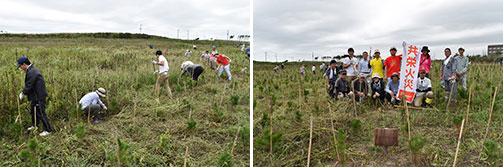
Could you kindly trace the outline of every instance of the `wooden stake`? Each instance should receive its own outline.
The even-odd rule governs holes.
[[[78,118],[79,113],[78,115],[78,104],[79,106],[77,94],[77,89],[75,89],[75,96],[76,110],[76,121],[80,120]]]
[[[333,116],[329,118],[331,118],[332,131],[334,140],[334,143],[335,147],[337,158],[338,161],[342,160],[340,158],[340,156],[338,151],[337,142],[335,131],[333,120]],[[330,103],[328,103],[329,111],[331,113],[333,113],[330,106]]]
[[[456,150],[454,159],[453,166],[454,167],[456,166],[457,155],[458,155],[460,145],[462,137],[464,124],[465,123],[465,119],[462,120],[461,128],[459,136]]]
[[[239,125],[238,130],[235,136],[231,151],[231,154],[233,154],[234,149],[238,138],[241,127]]]
[[[311,152],[312,138],[312,131],[313,119],[311,115],[310,120],[310,130],[309,145],[308,152],[307,167],[311,166],[310,165],[310,156]]]
[[[136,109],[136,103],[137,105],[136,101],[134,101],[133,112],[133,127],[135,125],[135,121]]]
[[[448,101],[446,108],[446,110],[447,112],[451,101],[451,99],[453,90],[454,84],[457,84],[455,80],[451,81],[447,81],[450,82],[451,82],[450,84],[449,85],[451,86],[449,94]],[[452,81],[453,82],[454,82],[453,84]]]
[[[270,149],[270,158],[271,164],[272,166],[273,158],[273,145],[272,141],[273,133],[273,104],[274,106],[273,100],[271,95],[271,99],[270,114],[270,135],[269,139]],[[266,84],[266,88],[269,90],[268,86]]]
[[[354,82],[350,81],[350,88],[352,92],[353,93],[351,98],[353,102],[353,106],[355,118],[357,115],[356,102],[355,97],[356,95],[353,88],[353,83]]]
[[[489,115],[489,119],[487,124],[486,131],[484,137],[482,141],[484,142],[485,141],[488,134],[488,132],[492,116],[492,114],[494,106],[495,100],[497,93],[498,87],[495,87],[495,90],[492,103],[491,106],[490,112]]]
[[[188,146],[186,146],[185,156],[184,160],[184,164],[183,167],[186,167],[187,165],[188,151]]]
[[[91,115],[90,111],[90,107],[88,107],[88,110],[87,117],[88,115],[87,120],[88,123],[87,126],[88,124],[87,128],[89,128],[90,124],[90,115]]]
[[[467,109],[466,116],[466,125],[468,122],[470,107],[471,98],[472,88],[473,85],[471,85],[469,89],[469,97]],[[464,129],[466,130],[465,131],[469,128],[468,127]]]
[[[34,109],[34,126],[36,130],[37,128],[37,113],[36,115],[37,112],[37,108],[36,110],[37,106],[35,104]]]

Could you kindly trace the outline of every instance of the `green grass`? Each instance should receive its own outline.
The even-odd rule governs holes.
[[[304,166],[307,162],[307,156],[309,140],[309,117],[313,115],[313,140],[311,152],[311,165],[332,165],[337,160],[330,122],[333,118],[339,145],[339,154],[345,153],[345,159],[344,166],[412,166],[413,162],[410,156],[411,147],[409,147],[405,109],[386,107],[381,107],[384,113],[378,112],[379,104],[365,103],[358,107],[356,117],[351,99],[335,101],[329,99],[324,79],[318,70],[316,75],[308,73],[301,79],[299,71],[301,63],[285,63],[285,69],[275,74],[273,70],[274,63],[254,63],[254,135],[255,139],[267,139],[270,127],[269,123],[271,108],[270,94],[274,94],[277,98],[273,106],[273,134],[282,133],[281,142],[275,146],[271,163],[268,149],[260,145],[254,144],[254,166]],[[489,158],[491,153],[502,154],[497,151],[484,152],[483,138],[489,117],[490,104],[494,93],[494,87],[498,87],[498,92],[487,139],[502,144],[503,140],[503,115],[501,105],[503,101],[502,85],[503,75],[503,69],[496,64],[480,63],[472,63],[468,69],[467,87],[473,86],[469,117],[469,121],[465,124],[463,137],[457,160],[457,166],[503,166],[503,159]],[[466,113],[469,91],[463,91],[460,85],[456,101],[449,106],[449,111],[446,111],[445,91],[441,87],[439,79],[440,67],[440,61],[434,61],[431,71],[433,90],[435,96],[432,110],[417,110],[409,108],[411,127],[411,136],[421,135],[417,142],[411,145],[417,155],[415,159],[420,166],[448,166],[452,165],[459,134],[459,130],[452,124],[460,124]],[[374,145],[374,128],[399,128],[399,146],[385,148]],[[279,88],[267,89],[275,84]],[[495,146],[491,144],[487,148],[491,149]],[[332,111],[327,108],[330,104]],[[421,139],[429,141],[423,143]],[[268,148],[270,143],[265,143]]]
[[[117,164],[116,154],[118,150],[116,144],[120,140],[120,153],[125,165],[138,166],[183,166],[186,146],[189,147],[188,166],[217,166],[220,154],[230,149],[238,127],[249,128],[249,71],[241,72],[241,68],[249,66],[249,58],[235,46],[235,42],[215,41],[193,41],[199,46],[190,59],[182,55],[186,49],[192,49],[192,41],[160,38],[138,39],[109,39],[75,35],[70,38],[52,37],[48,38],[26,37],[12,37],[0,38],[0,121],[0,166],[31,166],[29,161],[19,158],[20,154],[40,158],[40,163],[44,166],[109,166]],[[26,131],[31,122],[29,114],[24,108],[26,99],[21,103],[22,124],[13,124],[18,112],[16,97],[24,86],[24,72],[20,69],[15,69],[16,61],[19,56],[28,56],[34,66],[40,69],[45,79],[48,93],[46,111],[55,132],[46,137],[38,136],[42,128],[35,132]],[[102,116],[103,123],[87,127],[87,120],[76,114],[76,101],[89,92],[96,90],[99,86],[106,89],[108,98],[102,99],[109,109]],[[216,77],[216,71],[211,70],[205,62],[199,60],[201,50],[210,50],[212,45],[217,45],[219,52],[227,55],[232,59],[231,70],[235,87],[230,87],[231,83]],[[156,101],[155,90],[155,80],[151,60],[156,58],[154,54],[158,50],[170,49],[166,56],[170,69],[169,83],[175,100],[169,100],[162,85],[160,99]],[[180,64],[187,60],[202,65],[205,69],[198,86],[192,86],[189,75],[181,76]],[[234,166],[249,166],[249,142],[238,140],[232,160]],[[25,150],[29,141],[34,138],[45,148],[43,153],[37,155]],[[212,116],[214,104],[220,103],[218,108],[220,118],[216,121]],[[224,84],[228,84],[226,92],[221,100]],[[135,123],[133,127],[134,102],[136,102]],[[238,96],[239,100],[235,104],[231,96]],[[191,106],[192,110],[191,120],[188,119]],[[153,44],[154,49],[149,49],[148,44]],[[193,104],[189,103],[193,97]]]

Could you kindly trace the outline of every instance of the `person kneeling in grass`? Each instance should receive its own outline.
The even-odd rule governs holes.
[[[385,93],[385,86],[386,86],[383,81],[380,77],[379,73],[374,73],[371,85],[372,93],[372,99],[376,100],[380,100],[382,104],[384,103]]]
[[[343,71],[340,71],[341,77],[336,80],[335,85],[337,97],[339,99],[346,97],[348,97],[348,94],[350,94],[350,85],[347,79],[347,73],[345,70],[341,70]]]
[[[360,74],[359,75],[359,79],[355,80],[353,83],[353,87],[355,98],[355,99],[357,102],[358,103],[363,102],[366,100],[368,92],[368,86],[365,76],[366,78],[366,75],[362,73]]]
[[[198,78],[200,75],[200,74],[204,72],[204,68],[200,65],[196,64],[194,64],[190,61],[185,61],[181,66],[181,70],[183,71],[182,76],[186,73],[189,73],[191,75],[192,79],[196,81],[196,86],[198,83]]]
[[[390,79],[391,79],[389,83],[388,82],[385,90],[386,92],[386,98],[388,101],[388,103],[392,103],[394,105],[398,105],[400,99],[398,98],[399,84],[399,76],[396,72],[392,74]]]
[[[431,80],[428,78],[426,78],[426,73],[424,69],[420,69],[419,72],[420,76],[417,81],[417,86],[416,93],[414,101],[414,105],[417,107],[422,106],[424,100],[426,103],[426,107],[429,107],[432,102],[433,94],[431,86]],[[426,96],[426,100],[425,98]]]
[[[102,122],[98,119],[98,116],[101,109],[106,110],[107,110],[107,108],[100,99],[100,97],[106,98],[106,92],[104,88],[100,88],[94,92],[87,93],[86,95],[81,98],[79,102],[81,110],[84,112],[83,116],[88,117],[90,113],[91,116],[92,114],[93,121],[92,119],[92,123],[97,124]]]
[[[230,65],[231,59],[228,57],[222,54],[220,54],[217,59],[218,66],[217,68],[218,72],[218,76],[220,76],[224,69],[226,72],[228,77],[228,81],[231,81],[232,77],[230,70]]]

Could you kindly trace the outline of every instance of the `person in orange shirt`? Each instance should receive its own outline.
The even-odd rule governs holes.
[[[218,66],[217,68],[218,72],[218,76],[220,76],[222,73],[225,68],[228,78],[228,80],[231,81],[231,77],[230,66],[231,59],[228,57],[222,54],[220,54],[217,59]]]
[[[402,57],[402,55],[396,55],[397,50],[394,46],[390,48],[390,52],[391,56],[387,58],[386,59],[384,63],[385,69],[385,76],[387,76],[388,82],[388,84],[391,80],[391,76],[393,73],[397,73],[399,77],[400,75],[400,68]]]

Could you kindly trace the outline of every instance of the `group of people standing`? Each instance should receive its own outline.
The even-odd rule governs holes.
[[[398,96],[400,81],[400,74],[402,55],[397,55],[397,51],[396,47],[390,47],[390,56],[384,60],[381,58],[379,49],[374,50],[374,58],[370,59],[366,51],[362,53],[362,59],[355,58],[353,48],[349,48],[347,57],[342,59],[342,65],[337,65],[337,60],[331,60],[330,65],[326,67],[324,63],[320,65],[320,69],[324,72],[324,76],[328,91],[329,96],[337,99],[346,98],[354,98],[358,104],[371,99],[378,101],[385,105],[385,99],[388,104],[397,105],[401,99]],[[469,62],[468,58],[464,55],[464,48],[458,48],[458,55],[453,57],[450,48],[445,48],[444,52],[445,58],[442,62],[440,80],[445,89],[446,94],[445,98],[454,102],[458,84],[460,82],[465,90],[466,88],[466,73],[468,68]],[[413,102],[415,106],[421,106],[424,104],[427,108],[433,101],[432,82],[430,76],[430,72],[432,61],[428,47],[424,46],[421,51],[418,78],[416,81],[416,94]],[[314,75],[317,67],[313,65],[312,70]],[[305,69],[301,67],[301,74],[305,74]]]

